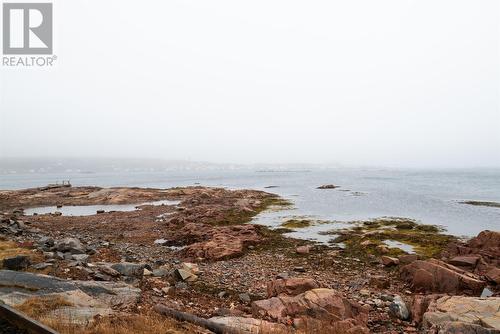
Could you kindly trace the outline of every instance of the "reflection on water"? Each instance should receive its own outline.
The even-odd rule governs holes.
[[[94,215],[97,211],[102,210],[106,212],[115,211],[136,211],[138,206],[147,205],[178,205],[181,201],[163,200],[155,201],[136,204],[103,205],[72,206],[65,206],[58,208],[54,206],[42,207],[26,209],[24,211],[24,215],[43,214],[48,214],[56,212],[60,212],[65,216],[83,216]]]

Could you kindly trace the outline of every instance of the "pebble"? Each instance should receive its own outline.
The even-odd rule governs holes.
[[[53,264],[49,263],[39,263],[32,266],[35,270],[42,270],[48,267],[53,266]]]
[[[286,272],[281,272],[283,273],[279,273],[276,277],[278,279],[287,279],[291,276]]]
[[[366,289],[361,289],[359,292],[360,295],[363,296],[370,296],[370,291]]]

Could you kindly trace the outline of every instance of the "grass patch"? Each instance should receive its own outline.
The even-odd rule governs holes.
[[[195,326],[186,325],[152,312],[144,315],[139,314],[114,316],[97,318],[92,322],[87,324],[75,323],[71,318],[67,319],[62,319],[58,316],[51,315],[50,313],[55,310],[74,305],[60,296],[47,296],[45,297],[36,297],[28,300],[16,307],[20,311],[62,334],[123,334],[127,333],[134,334],[166,334],[191,333],[195,330]]]
[[[33,318],[38,319],[47,314],[62,307],[73,306],[73,304],[69,302],[61,296],[47,296],[43,297],[38,297],[32,298],[26,301],[20,305],[15,308]]]
[[[20,246],[16,243],[12,241],[1,241],[0,239],[0,260],[2,260],[6,258],[14,257],[20,255],[32,255],[32,251],[30,249],[19,247]]]
[[[62,334],[176,334],[193,333],[201,330],[193,325],[178,322],[154,313],[142,315],[122,315],[114,317],[97,318],[93,323],[85,325],[72,324],[58,319],[46,317],[42,317],[38,320]]]

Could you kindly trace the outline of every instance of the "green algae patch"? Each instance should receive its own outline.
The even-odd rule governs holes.
[[[414,220],[406,218],[392,217],[384,217],[373,220],[361,222],[365,228],[372,229],[389,228],[393,228],[397,230],[413,230],[427,232],[441,232],[444,230],[440,227],[435,225],[431,225],[421,224]]]
[[[251,222],[254,217],[260,213],[267,210],[276,210],[276,211],[288,209],[292,207],[292,203],[289,201],[275,195],[270,194],[269,197],[262,199],[260,205],[253,210],[243,210],[239,208],[232,208],[225,210],[221,216],[223,216],[208,222],[209,224],[218,226],[239,225]]]
[[[491,207],[500,208],[500,203],[495,202],[481,201],[475,201],[471,200],[469,201],[463,201],[459,203],[464,204],[465,204],[477,206],[482,206]]]
[[[273,196],[263,200],[261,205],[258,210],[258,214],[259,213],[263,211],[278,211],[292,209],[294,208],[293,203],[289,200],[277,196]]]
[[[282,224],[281,225],[282,227],[291,229],[304,228],[312,226],[314,223],[314,222],[308,219],[291,219],[289,220],[288,220]]]
[[[347,251],[358,255],[362,254],[398,256],[406,253],[401,249],[396,247],[389,247],[383,242],[387,240],[393,240],[413,247],[414,252],[424,258],[436,257],[447,247],[449,243],[458,240],[453,236],[443,234],[443,229],[438,226],[420,224],[413,220],[404,218],[394,218],[384,218],[363,222],[356,222],[356,226],[347,229],[330,232],[339,235],[334,241],[336,243],[342,242],[345,246]]]
[[[255,246],[256,251],[270,251],[281,253],[285,255],[291,255],[295,254],[295,250],[298,245],[302,245],[309,243],[307,241],[290,238],[283,235],[287,233],[293,232],[293,230],[287,228],[283,228],[271,229],[267,227],[263,226],[259,226],[259,233],[263,238],[262,242]]]
[[[308,216],[297,216],[287,220],[283,223],[280,226],[284,228],[293,229],[298,229],[310,227],[315,225],[326,224],[333,224],[337,221],[321,220],[309,218]]]

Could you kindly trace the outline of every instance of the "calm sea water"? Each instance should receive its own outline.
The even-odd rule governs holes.
[[[460,200],[479,200],[500,202],[500,170],[418,170],[331,169],[327,170],[267,171],[243,170],[154,172],[130,172],[83,174],[77,173],[42,174],[16,174],[0,175],[0,189],[15,189],[46,185],[58,181],[70,179],[73,185],[165,187],[196,185],[221,186],[233,189],[242,188],[260,189],[275,193],[293,201],[295,209],[276,212],[266,212],[256,217],[255,222],[277,227],[285,220],[295,216],[307,216],[315,219],[335,221],[331,224],[322,224],[296,231],[297,236],[325,242],[331,237],[317,234],[341,226],[344,222],[390,216],[412,218],[426,224],[435,224],[444,226],[449,233],[461,236],[473,236],[485,229],[500,230],[500,208],[484,207],[459,204]],[[332,190],[318,190],[317,187],[324,184],[335,184],[342,187]],[[278,186],[267,190],[267,186]]]

